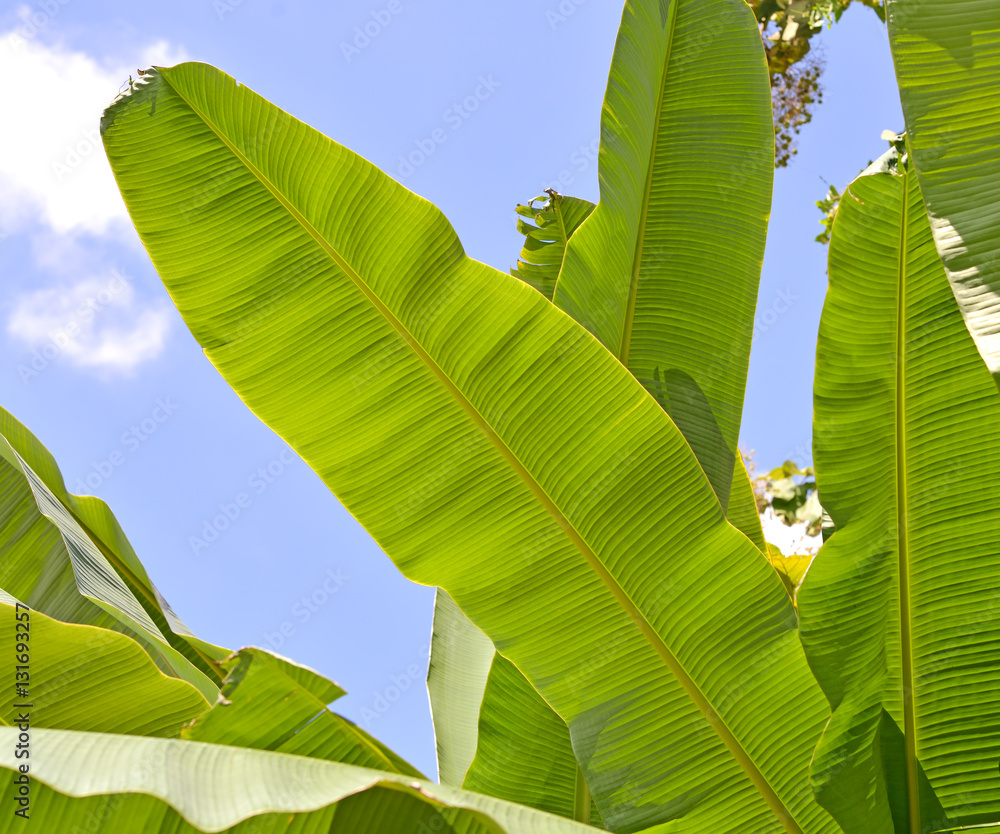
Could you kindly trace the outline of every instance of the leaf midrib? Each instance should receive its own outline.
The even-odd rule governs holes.
[[[178,87],[170,83],[162,68],[156,68],[162,79],[202,122],[258,180],[358,288],[462,407],[558,524],[635,624],[716,732],[781,823],[790,834],[805,834],[767,779],[696,683],[587,542],[512,450],[445,372],[346,260],[281,192]],[[671,35],[678,1],[672,2]],[[642,407],[641,398],[629,411]]]
[[[909,834],[921,834],[918,770],[917,766],[915,717],[913,703],[913,666],[911,620],[912,612],[909,563],[906,421],[906,297],[909,199],[909,172],[903,172],[902,181],[901,217],[897,287],[895,418],[896,448],[896,508],[898,528],[898,574],[900,617],[900,640],[904,725],[904,741]]]
[[[556,215],[558,220],[561,233],[561,242],[562,250],[558,269],[556,272],[556,280],[553,285],[552,300],[554,302],[559,280],[562,274],[562,269],[565,262],[570,236],[565,221],[563,205],[564,199],[561,197],[556,207]]]

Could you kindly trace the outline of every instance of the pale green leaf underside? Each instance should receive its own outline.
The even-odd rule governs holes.
[[[728,824],[761,830],[826,831],[833,824],[813,801],[804,776],[812,748],[829,713],[799,647],[794,612],[774,572],[747,538],[729,525],[690,447],[661,408],[596,340],[525,284],[466,257],[449,224],[437,210],[356,155],[295,120],[212,67],[189,64],[146,73],[102,118],[106,149],[126,205],[167,289],[209,357],[247,404],[298,451],[411,579],[443,587],[568,723],[577,755],[609,826],[624,833],[673,819],[676,832]],[[797,702],[797,723],[787,727],[785,703]]]
[[[429,700],[435,735],[439,782],[460,787],[476,754],[480,708],[495,651],[493,644],[461,611],[447,593],[439,588],[436,593],[430,654],[427,677]]]
[[[995,0],[888,0],[889,33],[911,153],[931,223],[932,232],[954,292],[980,352],[996,379],[1000,373],[1000,7]]]
[[[816,375],[814,448],[819,493],[837,528],[816,558],[798,594],[802,637],[812,666],[835,709],[818,749],[811,773],[821,799],[850,834],[927,831],[1000,819],[1000,734],[996,694],[1000,689],[1000,623],[996,616],[1000,570],[1000,398],[962,320],[937,255],[915,176],[872,172],[854,181],[841,201],[830,246],[830,284],[820,329]],[[909,709],[902,693],[912,691]]]
[[[467,834],[571,834],[591,830],[581,825],[506,802],[409,777],[301,756],[181,740],[40,729],[31,733],[32,827],[40,831],[68,831],[81,822],[97,821],[116,834],[144,834],[150,831],[224,831],[252,817],[258,832],[329,832],[333,834],[418,834],[426,829]],[[16,728],[0,727],[0,788],[8,798],[14,795]],[[4,811],[13,813],[9,801]]]

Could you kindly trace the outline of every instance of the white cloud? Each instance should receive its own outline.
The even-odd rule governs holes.
[[[0,98],[9,116],[9,127],[0,133],[0,231],[9,233],[36,219],[58,233],[89,232],[104,235],[119,221],[129,222],[104,152],[98,129],[101,111],[113,100],[123,82],[141,66],[174,64],[187,59],[183,49],[161,40],[129,55],[105,61],[56,43],[43,43],[43,33],[32,35],[31,14],[39,11],[21,7],[17,15],[30,23],[0,33]]]
[[[69,47],[48,37],[58,28],[50,25],[62,6],[55,3],[20,7],[15,13],[22,23],[0,33],[0,98],[9,116],[10,127],[0,133],[0,238],[22,231],[32,240],[35,265],[34,287],[41,285],[40,272],[52,274],[42,287],[11,298],[6,327],[8,335],[32,352],[18,371],[26,382],[54,360],[105,373],[127,373],[159,355],[164,348],[172,315],[165,299],[150,303],[139,298],[128,279],[103,267],[105,245],[136,239],[101,144],[98,124],[102,110],[115,98],[123,82],[140,67],[175,64],[188,59],[183,49],[163,40],[110,58],[98,57]]]
[[[166,304],[145,306],[137,302],[133,286],[126,276],[115,270],[109,278],[88,278],[67,286],[51,287],[23,294],[16,299],[7,323],[8,334],[34,353],[18,370],[25,383],[59,356],[78,366],[106,372],[129,373],[141,364],[158,356],[164,347],[170,324],[170,311]]]

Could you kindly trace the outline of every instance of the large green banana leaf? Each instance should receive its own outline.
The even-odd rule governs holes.
[[[586,785],[573,756],[566,725],[543,701],[520,674],[504,677],[504,695],[510,703],[530,706],[523,714],[510,710],[504,730],[503,756],[495,761],[490,758],[496,746],[485,745],[478,753],[481,707],[494,680],[490,673],[497,656],[492,642],[469,621],[445,591],[437,589],[427,682],[434,728],[440,781],[461,786],[474,757],[477,762],[477,792],[509,798],[508,780],[512,767],[517,771],[518,802],[574,817],[578,781]],[[512,274],[551,299],[570,236],[594,209],[593,202],[549,192],[517,206],[517,229],[526,239]],[[564,779],[553,779],[554,762],[569,768]],[[512,761],[515,744],[524,761]],[[556,750],[545,743],[557,739]]]
[[[804,774],[829,710],[801,654],[792,604],[759,550],[728,522],[690,446],[660,406],[592,336],[527,285],[468,258],[441,212],[356,155],[287,115],[213,67],[187,64],[148,72],[106,110],[101,128],[112,169],[138,232],[175,303],[208,356],[247,404],[302,455],[410,579],[444,588],[566,721],[582,768],[608,826],[623,833],[672,820],[671,830],[830,831],[834,823],[814,802]],[[787,704],[795,703],[796,721],[789,726]]]
[[[829,255],[830,284],[820,327],[816,373],[814,450],[819,493],[837,528],[816,558],[798,594],[802,638],[811,665],[833,706],[833,716],[817,749],[811,775],[819,798],[849,834],[919,834],[955,826],[1000,820],[1000,708],[1000,621],[997,617],[1000,576],[1000,398],[962,320],[936,251],[915,175],[904,168],[894,148],[849,186],[835,220]]]
[[[770,207],[774,152],[769,79],[760,33],[752,11],[743,0],[631,0],[625,4],[601,117],[600,203],[570,239],[553,300],[600,339],[628,367],[672,417],[697,455],[726,511],[739,470],[737,448],[758,287]],[[741,482],[739,500],[750,500]],[[749,520],[759,526],[755,512]]]
[[[479,792],[513,800],[572,818],[602,824],[596,806],[591,808],[589,789],[576,763],[565,724],[537,694],[516,668],[496,655],[492,644],[460,611],[448,595],[439,589],[436,599],[428,687],[435,730],[440,780]],[[595,207],[586,201],[551,193],[518,207],[518,214],[535,220],[535,226],[518,219],[518,229],[527,239],[517,267],[510,272],[550,298],[570,236]],[[734,483],[734,490],[743,487],[742,500],[731,500],[727,517],[763,548],[763,535],[743,461],[738,467],[745,483]],[[474,755],[476,767],[473,781],[462,782]],[[480,720],[480,707],[488,702],[494,707]]]
[[[137,639],[165,671],[196,685],[209,702],[215,700],[221,676],[212,661],[225,656],[225,651],[195,638],[155,588],[106,503],[94,497],[69,494],[59,469],[48,450],[19,422],[0,407],[0,587],[32,608],[60,620],[121,630]]]
[[[912,159],[931,223],[932,232],[954,293],[979,350],[996,380],[1000,374],[1000,7],[995,0],[888,0],[888,28]]]
[[[0,656],[0,672],[8,690],[0,706],[0,724],[13,725],[27,708],[32,728],[39,727],[156,736],[176,736],[182,724],[209,709],[209,704],[194,686],[162,673],[143,649],[132,638],[104,628],[62,623],[36,611],[27,611],[19,602],[0,590],[0,641],[6,650]],[[27,646],[28,663],[21,665],[15,648],[19,641]]]
[[[755,302],[770,202],[773,154],[768,78],[753,15],[740,3],[633,0],[626,5],[614,55],[602,119],[601,206],[551,193],[520,207],[518,229],[528,239],[513,274],[550,298],[559,279],[555,300],[579,322],[595,332],[647,387],[683,431],[709,476],[730,521],[767,554],[753,491],[737,445]],[[509,712],[505,761],[497,761],[491,777],[486,748],[477,759],[478,791],[506,783],[514,735],[525,756],[540,739],[557,737],[556,723],[549,720],[553,733],[538,733],[527,720],[540,721],[542,703],[527,691],[511,697],[519,682],[513,677],[504,681],[508,700],[536,706],[520,721]],[[486,680],[482,650],[474,671],[451,670],[450,681],[472,679],[451,700],[474,697],[463,712],[477,713]],[[439,760],[449,761],[448,744],[463,740],[468,748],[476,742],[470,731],[458,732],[447,708],[434,709],[435,724],[446,723],[438,737]],[[554,752],[538,763],[523,762],[522,770],[529,775],[566,758]],[[449,628],[466,635],[471,627],[452,617],[435,626],[435,638]],[[574,807],[570,796],[549,797],[549,807]],[[432,704],[446,692],[441,674],[430,692]],[[574,782],[546,778],[545,791]],[[705,328],[699,323],[721,316],[722,326]],[[738,201],[723,199],[731,191],[741,193]]]
[[[427,831],[461,834],[582,834],[591,828],[513,804],[397,774],[283,753],[188,741],[37,728],[30,734],[30,830],[57,832],[99,830],[125,834],[233,830],[247,834],[312,834],[319,831],[335,834],[423,834]],[[0,726],[0,787],[6,799],[17,795],[15,746],[19,728]],[[1,830],[19,830],[24,821],[12,816],[16,806],[8,799]]]

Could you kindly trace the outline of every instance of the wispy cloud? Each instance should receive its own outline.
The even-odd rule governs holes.
[[[44,43],[43,34],[25,39],[22,26],[0,33],[0,96],[9,119],[0,136],[0,232],[17,231],[36,220],[58,233],[85,232],[107,234],[115,222],[128,219],[105,156],[98,131],[100,112],[114,98],[122,82],[140,66],[176,63],[187,58],[183,49],[162,40],[109,62],[56,43]],[[22,19],[29,10],[25,6],[18,14]]]
[[[142,297],[128,278],[107,266],[107,248],[132,236],[129,220],[104,152],[98,128],[101,111],[112,101],[124,81],[140,67],[178,63],[188,58],[182,48],[162,40],[108,59],[71,48],[57,38],[56,15],[23,5],[15,15],[24,22],[0,33],[0,97],[9,116],[7,129],[0,132],[0,239],[18,233],[31,241],[34,271],[20,269],[22,289],[5,300],[7,336],[24,348],[17,370],[26,385],[52,364],[63,362],[103,374],[127,374],[161,354],[166,342],[171,320],[170,306],[163,297],[152,302]]]
[[[130,373],[141,364],[158,356],[164,348],[170,325],[170,312],[166,304],[144,305],[137,301],[133,286],[126,276],[115,270],[108,279],[87,278],[70,285],[45,288],[22,294],[15,301],[7,323],[8,334],[23,345],[31,353],[23,358],[17,370],[26,385],[52,362],[63,358],[76,366],[110,373]]]

